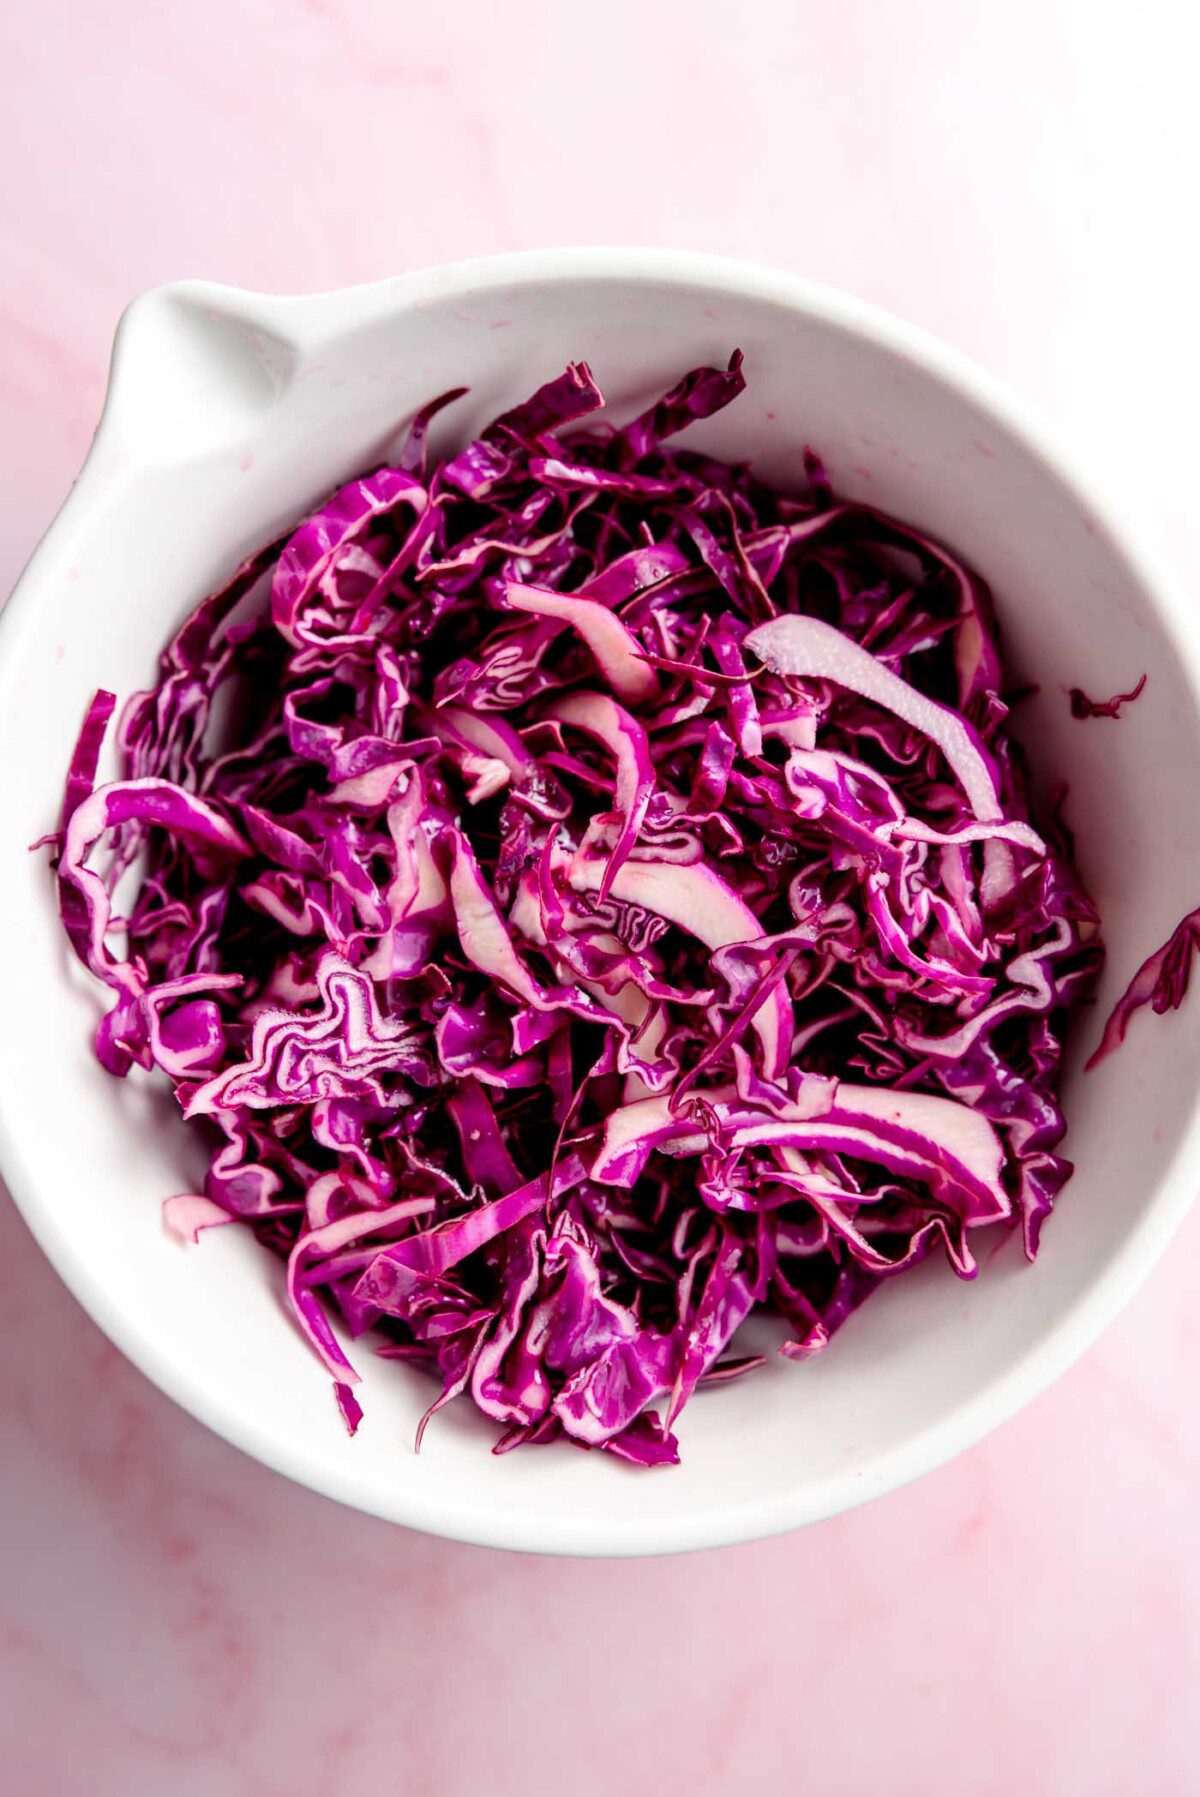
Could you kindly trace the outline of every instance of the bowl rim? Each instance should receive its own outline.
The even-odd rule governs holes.
[[[30,1231],[72,1294],[115,1345],[166,1395],[240,1450],[299,1484],[373,1515],[455,1541],[520,1551],[605,1557],[654,1555],[730,1545],[805,1526],[884,1495],[945,1464],[1032,1401],[1083,1354],[1143,1281],[1182,1221],[1195,1194],[1187,1172],[1200,1150],[1200,1083],[1172,1161],[1157,1184],[1140,1221],[1102,1270],[1057,1317],[1047,1337],[942,1418],[903,1442],[865,1470],[851,1468],[809,1489],[707,1510],[699,1515],[646,1519],[636,1535],[564,1516],[553,1521],[428,1498],[402,1481],[382,1496],[347,1471],[327,1467],[301,1445],[281,1445],[235,1416],[113,1301],[56,1219],[0,1090],[0,1170]],[[312,335],[335,337],[362,323],[458,294],[475,298],[496,289],[601,279],[635,286],[668,283],[774,303],[884,348],[985,413],[1026,450],[1094,523],[1097,533],[1142,589],[1178,661],[1200,711],[1200,628],[1175,581],[1124,522],[1117,508],[1005,385],[939,338],[867,302],[787,270],[702,252],[606,246],[521,251],[442,263],[378,281],[303,295],[271,295],[208,281],[184,280],[152,288],[129,305],[117,326],[104,405],[92,444],[73,489],[33,553],[0,616],[0,652],[7,650],[26,617],[41,562],[91,500],[97,470],[111,461],[118,398],[146,308],[168,296],[235,310],[270,325],[295,344]],[[0,653],[0,688],[12,676],[13,655]]]

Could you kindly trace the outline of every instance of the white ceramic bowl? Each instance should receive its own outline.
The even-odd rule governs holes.
[[[146,294],[121,321],[104,415],[84,472],[6,610],[0,635],[0,908],[6,952],[0,1053],[0,1163],[31,1226],[70,1288],[120,1347],[164,1390],[231,1441],[309,1486],[388,1519],[481,1543],[566,1553],[652,1553],[732,1542],[809,1522],[881,1493],[945,1461],[1027,1401],[1081,1352],[1141,1279],[1194,1194],[1200,1004],[1163,1020],[1141,1017],[1126,1050],[1085,1079],[1078,1066],[1099,1025],[1088,1020],[1067,1083],[1069,1150],[1078,1164],[1032,1268],[1006,1249],[971,1286],[930,1265],[882,1290],[815,1362],[773,1364],[750,1380],[699,1396],[681,1422],[682,1466],[650,1476],[563,1448],[492,1458],[489,1428],[464,1408],[441,1415],[417,1458],[411,1435],[430,1388],[415,1375],[360,1351],[367,1421],[351,1442],[334,1409],[327,1379],[280,1310],[278,1269],[242,1231],[217,1232],[186,1251],[161,1231],[158,1200],[196,1179],[195,1150],[166,1096],[146,1081],[112,1082],[89,1054],[98,996],[67,962],[44,860],[25,847],[54,820],[66,756],[88,694],[100,683],[123,695],[150,676],[158,647],[187,609],[244,555],[377,455],[400,418],[451,384],[472,388],[445,431],[458,438],[574,358],[587,358],[620,413],[693,364],[745,350],[749,392],[688,440],[795,482],[802,445],[818,445],[840,490],[878,503],[948,539],[994,583],[1014,674],[1043,685],[1022,726],[1040,771],[1072,782],[1071,812],[1111,952],[1102,1005],[1200,894],[1194,772],[1200,765],[1200,655],[1194,618],[1129,544],[1122,519],[1102,507],[991,381],[944,348],[877,312],[791,276],[700,256],[587,249],[469,262],[335,294],[277,299],[190,281]],[[1069,683],[1107,694],[1148,671],[1148,691],[1118,724],[1073,722],[1063,692]]]

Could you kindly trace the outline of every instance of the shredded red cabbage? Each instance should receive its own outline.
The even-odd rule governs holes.
[[[1088,1072],[1123,1043],[1131,1017],[1148,1004],[1158,1016],[1180,1007],[1189,987],[1193,958],[1200,945],[1200,908],[1185,916],[1164,944],[1144,960],[1107,1018],[1101,1041],[1085,1065]],[[1146,686],[1147,676],[1144,672],[1131,690],[1104,701],[1093,701],[1079,688],[1070,688],[1069,697],[1072,716],[1078,719],[1119,718],[1122,707],[1136,700]]]
[[[1115,694],[1107,700],[1099,701],[1091,699],[1081,688],[1072,687],[1068,694],[1072,716],[1077,719],[1105,718],[1118,719],[1123,706],[1133,703],[1141,694],[1146,684],[1147,676],[1144,672],[1133,688],[1127,692]]]
[[[1101,1041],[1085,1066],[1088,1071],[1109,1055],[1124,1041],[1129,1022],[1134,1013],[1148,1004],[1158,1016],[1180,1007],[1189,987],[1193,958],[1200,945],[1200,908],[1182,919],[1165,943],[1145,960],[1108,1017]]]
[[[1096,918],[1065,847],[1048,846],[1030,824],[986,587],[939,543],[871,507],[837,500],[814,456],[796,497],[771,490],[749,471],[663,442],[733,400],[744,385],[739,354],[723,369],[697,369],[629,425],[578,424],[603,403],[588,368],[575,364],[449,459],[427,463],[426,428],[449,394],[420,414],[395,462],[349,483],[196,608],[163,651],[157,684],[128,701],[118,727],[123,778],[94,788],[111,695],[96,696],[72,759],[55,848],[62,921],[78,956],[112,991],[96,1050],[109,1072],[159,1068],[211,1152],[205,1190],[168,1199],[167,1220],[183,1238],[235,1218],[287,1263],[287,1304],[330,1375],[350,1431],[360,1416],[345,1340],[375,1329],[380,1354],[426,1369],[440,1388],[429,1413],[461,1392],[504,1429],[497,1450],[564,1437],[647,1466],[677,1459],[672,1423],[695,1390],[762,1364],[730,1344],[752,1310],[782,1318],[790,1357],[813,1354],[881,1281],[939,1249],[963,1278],[975,1275],[974,1232],[993,1223],[1021,1227],[1028,1255],[1069,1171],[1056,1092],[1067,1012],[1090,992],[1101,956]]]

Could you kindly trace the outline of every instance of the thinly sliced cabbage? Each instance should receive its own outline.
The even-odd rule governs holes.
[[[459,1395],[500,1426],[497,1449],[567,1441],[645,1468],[678,1458],[672,1427],[696,1392],[761,1364],[736,1348],[737,1330],[760,1307],[786,1319],[790,1359],[811,1356],[879,1284],[934,1251],[971,1278],[978,1230],[1020,1222],[1029,1254],[1065,1177],[1057,1087],[1064,1021],[1097,972],[1096,918],[1064,851],[1032,828],[1010,733],[988,591],[946,548],[873,508],[838,502],[812,456],[789,494],[669,438],[735,399],[745,381],[738,354],[723,368],[695,369],[624,427],[580,424],[602,401],[588,369],[576,363],[447,459],[430,457],[428,429],[456,391],[420,411],[395,462],[352,480],[196,608],[164,649],[157,683],[128,702],[117,729],[122,778],[95,786],[113,696],[97,694],[70,759],[54,844],[62,919],[71,947],[113,995],[95,1049],[110,1073],[157,1068],[211,1151],[204,1189],[167,1198],[164,1220],[182,1240],[237,1220],[286,1261],[286,1305],[328,1373],[350,1434],[362,1418],[352,1341],[363,1335],[436,1381],[426,1419]],[[1194,918],[1139,973],[1101,1045],[1108,1052],[1138,1004],[1179,1002],[1197,932]]]

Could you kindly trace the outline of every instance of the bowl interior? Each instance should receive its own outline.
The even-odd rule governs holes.
[[[226,1436],[315,1487],[385,1516],[467,1538],[548,1550],[640,1552],[735,1539],[822,1516],[936,1464],[1013,1408],[1078,1351],[1144,1269],[1186,1197],[1185,1147],[1194,1123],[1200,1006],[1138,1027],[1127,1049],[1086,1079],[1078,1068],[1099,1021],[1084,1021],[1068,1081],[1069,1151],[1078,1166],[1032,1268],[1006,1245],[971,1286],[931,1265],[881,1291],[813,1363],[775,1363],[750,1380],[700,1395],[681,1421],[682,1467],[650,1477],[568,1449],[492,1458],[490,1429],[464,1407],[443,1413],[414,1457],[413,1427],[431,1392],[425,1381],[360,1349],[366,1423],[348,1440],[323,1374],[280,1310],[278,1267],[238,1230],[214,1232],[186,1251],[161,1231],[158,1201],[194,1184],[200,1167],[168,1094],[138,1078],[114,1083],[90,1058],[98,997],[63,951],[44,859],[25,846],[53,824],[66,757],[86,699],[99,683],[123,695],[150,677],[158,647],[188,607],[247,553],[384,448],[398,420],[447,386],[470,385],[436,446],[456,441],[574,358],[588,359],[617,412],[627,411],[691,364],[745,350],[748,393],[688,440],[795,485],[804,444],[819,448],[840,491],[880,504],[946,538],[994,584],[1013,680],[1041,683],[1021,728],[1043,786],[1065,777],[1085,874],[1102,911],[1110,954],[1102,1006],[1200,894],[1200,851],[1189,770],[1200,764],[1200,719],[1185,624],[1167,626],[1137,569],[1080,496],[949,358],[796,283],[686,262],[672,267],[618,256],[452,271],[314,301],[271,301],[191,284],[146,296],[122,327],[108,411],[91,462],[5,617],[0,675],[2,898],[8,961],[0,1055],[0,1155],[19,1202],[75,1293],[149,1374]],[[1075,683],[1104,696],[1145,673],[1148,691],[1119,723],[1072,721],[1064,690]]]

